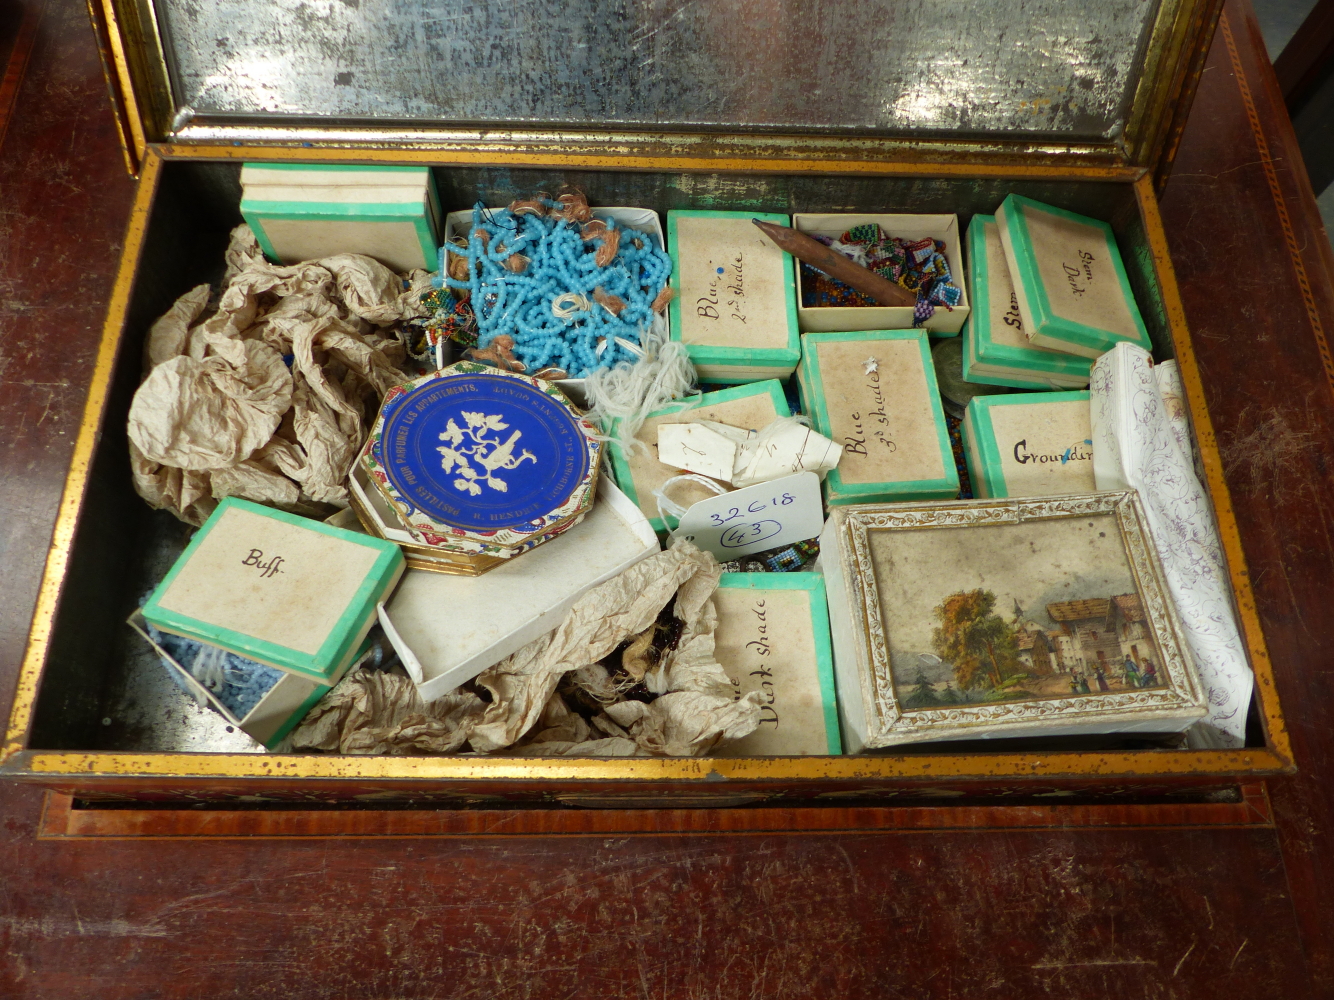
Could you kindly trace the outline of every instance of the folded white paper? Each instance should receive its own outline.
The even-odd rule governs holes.
[[[1147,350],[1122,342],[1098,359],[1092,371],[1091,393],[1095,480],[1098,490],[1136,489],[1140,494],[1152,534],[1209,703],[1209,715],[1191,733],[1201,745],[1242,746],[1253,680],[1233,613],[1226,565],[1209,500],[1195,473],[1184,410],[1174,422]],[[1162,372],[1165,383],[1174,373]]]
[[[409,569],[391,598],[378,606],[379,620],[425,703],[436,700],[557,626],[581,595],[660,550],[655,533],[642,512],[606,479],[599,484],[596,503],[582,521],[550,541],[475,578]]]
[[[659,426],[658,434],[659,460],[666,464],[743,488],[803,472],[814,472],[821,478],[837,466],[843,450],[840,445],[811,429],[802,417],[779,417],[758,431],[709,420]]]
[[[658,459],[664,464],[726,482],[731,480],[737,457],[739,443],[702,422],[689,423],[663,424],[658,429]]]
[[[734,486],[741,488],[804,472],[815,472],[820,478],[836,467],[843,452],[840,445],[813,430],[799,419],[780,417],[756,433],[751,431],[740,446],[735,469],[731,481]]]

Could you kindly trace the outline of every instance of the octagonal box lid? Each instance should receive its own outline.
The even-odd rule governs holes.
[[[473,576],[554,537],[580,520],[592,508],[602,445],[591,437],[595,430],[553,383],[464,361],[390,391],[358,460],[360,484],[377,492],[373,503],[358,504],[358,513],[369,530],[403,543],[400,532],[412,540],[404,546],[436,556],[428,568]],[[381,523],[374,510],[386,511],[401,523]]]

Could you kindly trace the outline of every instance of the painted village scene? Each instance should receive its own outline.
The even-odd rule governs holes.
[[[1084,697],[1167,685],[1168,679],[1117,531],[1109,520],[1074,520],[990,527],[971,537],[957,530],[933,532],[929,550],[919,532],[886,533],[873,544],[893,571],[879,578],[896,696],[902,710],[915,710],[981,702]]]
[[[933,650],[911,656],[895,655],[893,669],[902,708],[917,709],[983,701],[1046,698],[1096,694],[1159,686],[1163,682],[1161,662],[1146,625],[1139,595],[1128,593],[1055,602],[1029,611],[1016,600],[1007,616],[997,612],[995,593],[980,589],[949,595],[935,611],[939,623],[933,631]]]

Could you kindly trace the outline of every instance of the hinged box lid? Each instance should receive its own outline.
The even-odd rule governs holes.
[[[483,0],[227,0],[91,0],[131,147],[153,142],[330,143],[341,145],[431,144],[476,150],[601,148],[603,153],[829,160],[880,158],[1006,162],[1042,155],[1117,166],[1159,167],[1171,154],[1222,0],[977,0],[973,2],[818,0],[803,4],[670,0],[563,0],[541,5]]]

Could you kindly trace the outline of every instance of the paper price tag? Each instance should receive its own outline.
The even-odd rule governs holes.
[[[682,538],[713,554],[723,562],[818,536],[824,523],[819,477],[815,473],[804,472],[741,489],[695,503],[682,515],[674,537]]]

